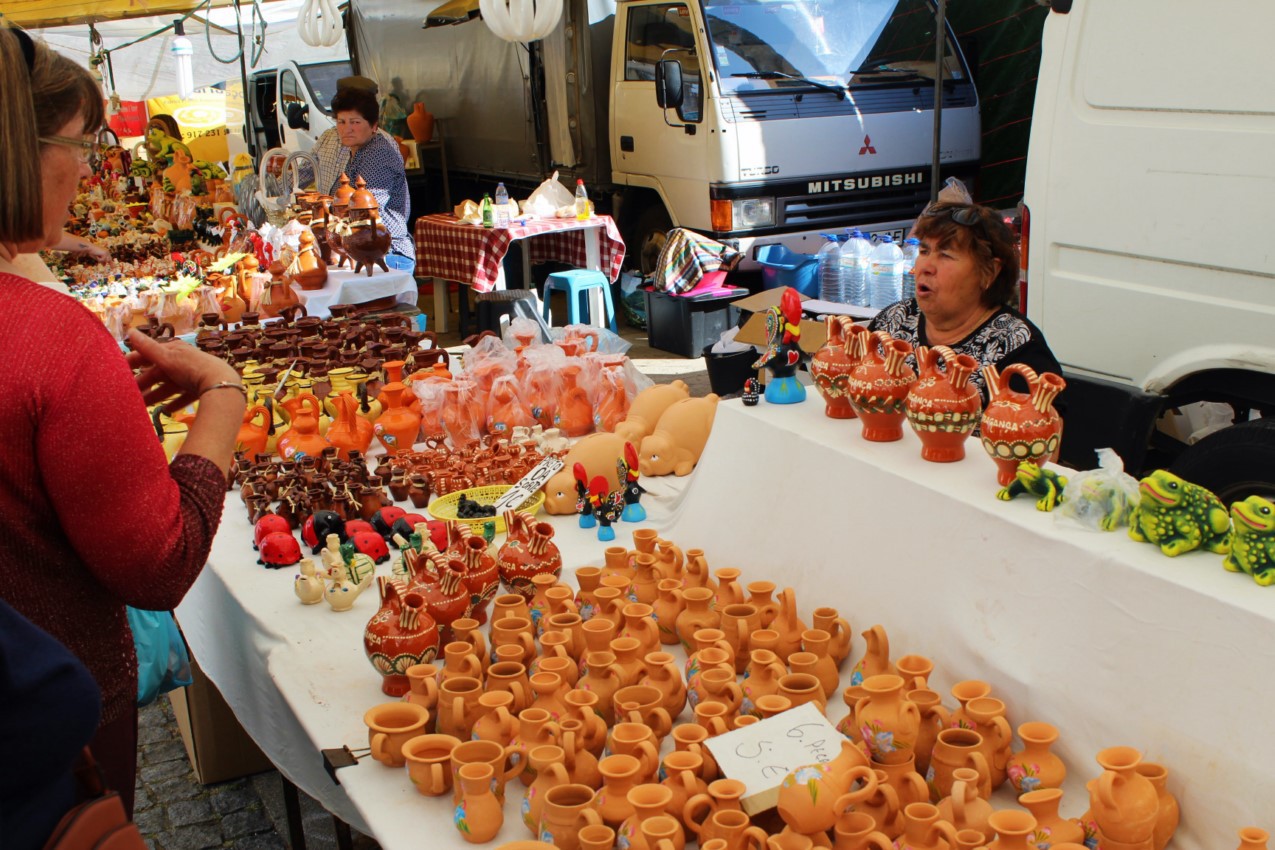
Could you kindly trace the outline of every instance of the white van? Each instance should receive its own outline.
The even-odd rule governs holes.
[[[1275,494],[1275,311],[1275,86],[1275,53],[1269,46],[1275,27],[1275,4],[1265,0],[1221,0],[1190,10],[1155,0],[1053,0],[1044,31],[1025,186],[1024,249],[1026,314],[1042,329],[1064,369],[1070,396],[1062,460],[1081,469],[1095,466],[1094,447],[1113,446],[1134,474],[1162,466],[1212,489],[1226,502],[1243,493]],[[1190,445],[1165,424],[1171,412],[1198,402],[1227,404],[1225,426]]]
[[[255,160],[272,147],[284,147],[291,151],[304,151],[312,148],[320,135],[336,125],[329,106],[338,80],[353,74],[352,64],[347,60],[301,64],[289,60],[275,68],[254,72],[249,78],[249,87],[245,95],[246,106],[241,145],[246,145],[246,151]],[[232,146],[231,157],[243,149]]]

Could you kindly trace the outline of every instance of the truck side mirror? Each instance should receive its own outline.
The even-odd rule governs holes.
[[[672,59],[665,59],[657,62],[655,66],[655,83],[657,104],[663,109],[678,109],[682,104],[684,95],[682,69],[680,61]]]
[[[286,116],[288,127],[292,129],[309,129],[309,124],[308,109],[304,103],[296,102],[290,102],[286,108]]]

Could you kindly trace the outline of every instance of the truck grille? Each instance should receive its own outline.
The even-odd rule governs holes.
[[[827,92],[779,93],[757,93],[746,95],[726,95],[721,98],[721,113],[727,123],[821,117],[850,116],[866,114],[903,113],[914,111],[933,111],[933,85],[913,87],[887,87],[876,90],[851,92],[844,100],[838,100],[835,94]],[[943,109],[976,106],[977,100],[973,85],[963,83],[951,86],[944,92]]]
[[[930,200],[929,177],[923,183],[906,187],[782,197],[777,200],[779,219],[778,223],[780,227],[809,229],[826,224],[841,226],[847,223],[863,223],[915,218]]]

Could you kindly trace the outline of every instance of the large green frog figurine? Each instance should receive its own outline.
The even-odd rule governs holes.
[[[1130,537],[1141,542],[1150,542],[1158,545],[1164,554],[1173,557],[1200,547],[1217,554],[1228,554],[1231,548],[1231,533],[1229,516],[1225,508],[1213,493],[1164,470],[1157,470],[1139,482],[1141,498],[1130,519]]]
[[[1231,508],[1234,530],[1231,552],[1224,561],[1224,566],[1228,570],[1250,574],[1259,585],[1268,586],[1275,582],[1275,506],[1269,501],[1258,496],[1251,496],[1245,500],[1232,503]]]

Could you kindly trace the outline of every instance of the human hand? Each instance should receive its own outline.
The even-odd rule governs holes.
[[[81,242],[79,248],[72,252],[73,256],[89,259],[97,263],[105,262],[111,260],[111,255],[108,250],[98,245],[87,242]]]
[[[164,406],[166,412],[178,410],[196,400],[204,390],[216,384],[225,382],[241,383],[240,376],[228,363],[181,341],[159,342],[134,329],[129,332],[126,341],[133,350],[125,358],[132,369],[142,369],[135,379],[147,406],[168,400]]]

